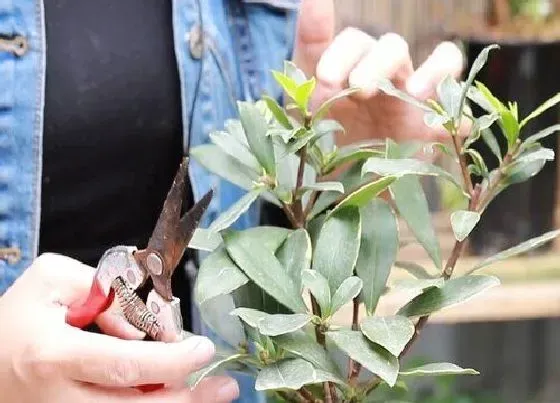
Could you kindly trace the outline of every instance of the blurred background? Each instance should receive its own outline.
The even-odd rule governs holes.
[[[413,359],[452,362],[479,370],[481,376],[439,380],[435,387],[432,382],[416,385],[413,393],[415,402],[448,403],[546,403],[560,402],[560,249],[558,243],[551,242],[532,254],[509,260],[485,271],[500,277],[503,285],[498,289],[489,291],[481,300],[462,305],[432,319],[411,355]],[[483,46],[497,42],[502,48],[492,53],[487,65],[478,76],[502,101],[518,101],[520,116],[524,116],[545,100],[560,91],[560,1],[526,0],[337,0],[338,30],[352,25],[374,35],[395,31],[407,39],[416,66],[426,58],[437,43],[443,40],[453,40],[463,49],[467,62],[466,71]],[[467,257],[463,261],[465,266],[486,256],[553,229],[559,228],[558,166],[554,161],[527,184],[517,185],[500,195],[483,217],[469,244]],[[455,196],[440,183],[426,181],[426,191],[429,196],[444,256],[448,256],[453,240],[446,209],[457,202]],[[524,131],[527,136],[546,126],[560,123],[558,108],[553,108]],[[427,262],[426,253],[412,245],[404,249],[400,260]],[[558,150],[556,137],[551,135],[546,147]],[[479,145],[482,156],[492,161],[491,155],[484,145]]]

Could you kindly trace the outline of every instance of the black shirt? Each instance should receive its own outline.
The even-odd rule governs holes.
[[[146,245],[182,156],[182,132],[180,86],[174,51],[171,0],[45,0],[47,46],[43,176],[40,250],[61,253],[95,266],[106,248],[118,245],[135,245],[141,248]],[[178,274],[178,280],[186,291],[182,273]]]

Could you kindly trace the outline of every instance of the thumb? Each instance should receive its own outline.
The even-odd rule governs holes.
[[[335,21],[334,0],[302,0],[297,23],[296,32],[294,54],[294,62],[308,77],[315,74],[316,67],[323,53],[333,40],[335,31]]]

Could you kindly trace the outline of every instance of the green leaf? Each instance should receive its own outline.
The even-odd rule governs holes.
[[[314,368],[312,364],[303,359],[287,359],[266,366],[261,370],[257,376],[255,387],[257,391],[269,390],[286,389],[297,390],[306,385],[327,382],[339,382],[339,380],[331,374],[319,369]]]
[[[304,331],[301,330],[275,337],[273,337],[273,341],[281,348],[306,360],[312,363],[315,367],[331,373],[338,377],[340,377],[338,368],[325,349],[321,345],[316,342],[315,338],[307,334]]]
[[[243,230],[243,237],[248,243],[252,243],[254,245],[259,245],[274,254],[277,253],[278,248],[283,244],[286,239],[293,231],[283,227],[267,226],[261,226],[257,227],[254,227]]]
[[[382,156],[382,152],[372,149],[365,148],[361,148],[354,146],[341,148],[337,151],[334,158],[328,163],[323,167],[323,171],[326,175],[331,172],[335,169],[342,165],[347,163],[366,159],[373,156]]]
[[[196,280],[194,294],[195,300],[199,306],[220,295],[229,294],[249,281],[249,279],[235,264],[229,257],[224,247],[222,246],[206,257],[200,266]]]
[[[236,308],[231,313],[231,314],[239,317],[246,323],[252,327],[258,329],[262,335],[277,336],[295,331],[301,328],[311,321],[313,316],[308,314],[275,314],[273,315],[253,309],[247,308]]]
[[[437,94],[442,106],[449,116],[456,121],[459,120],[461,113],[461,104],[463,91],[463,87],[450,75],[448,75],[437,85]]]
[[[453,363],[442,363],[432,363],[423,365],[419,367],[412,368],[404,371],[400,371],[399,375],[404,376],[430,376],[453,375],[479,375],[479,372],[473,369],[464,369],[454,364]]]
[[[308,80],[304,72],[296,66],[296,64],[291,61],[287,60],[284,63],[284,74],[292,80],[293,80],[296,86],[300,86]]]
[[[536,237],[523,242],[513,247],[507,249],[493,256],[486,258],[475,266],[470,272],[471,273],[482,268],[490,265],[496,262],[504,260],[517,255],[522,254],[545,244],[560,235],[560,230],[553,230]]]
[[[434,128],[438,128],[442,126],[444,126],[450,121],[450,117],[446,114],[442,115],[433,111],[429,112],[426,112],[423,118],[425,124],[429,127]]]
[[[492,131],[488,128],[488,129],[481,130],[481,135],[483,140],[487,145],[491,151],[497,158],[500,163],[501,163],[502,159],[500,147]]]
[[[229,155],[223,152],[218,146],[211,144],[204,144],[191,149],[190,153],[191,157],[213,174],[217,175],[245,190],[251,191],[254,186],[254,182],[258,181],[258,176],[257,172],[253,171]]]
[[[543,113],[547,110],[557,105],[560,101],[560,92],[555,95],[547,100],[542,104],[538,107],[525,118],[521,122],[519,126],[521,128],[527,124],[531,120],[537,117]]]
[[[263,189],[257,189],[247,193],[225,211],[217,217],[217,219],[210,225],[209,230],[213,232],[219,232],[225,229],[230,227],[239,217],[249,209],[252,204],[258,197],[262,193]]]
[[[384,349],[370,342],[358,331],[343,330],[341,331],[330,331],[326,333],[336,346],[350,356],[353,360],[358,362],[364,367],[384,380],[391,387],[395,385],[399,369],[399,364],[397,358]]]
[[[323,317],[327,316],[331,305],[331,295],[329,286],[328,282],[325,277],[315,270],[305,270],[302,275],[302,281],[305,287],[307,287],[315,298],[321,309],[321,312]]]
[[[491,276],[483,276],[473,275],[471,276],[465,276],[451,279],[445,282],[444,286],[440,288],[432,288],[413,299],[399,310],[397,314],[411,317],[426,315],[458,304],[463,303],[484,291],[499,284],[498,278]]]
[[[255,242],[250,236],[246,236],[246,232],[236,232],[229,230],[222,235],[229,255],[234,261],[244,272],[249,277],[260,287],[282,304],[296,312],[306,312],[307,308],[303,300],[299,288],[272,252],[263,247],[255,247],[255,245],[260,245],[262,241]]]
[[[219,147],[224,152],[237,160],[252,170],[258,173],[261,169],[261,166],[255,157],[247,147],[247,146],[237,140],[235,137],[228,133],[223,131],[216,132],[212,132],[209,136],[212,142]]]
[[[560,124],[555,124],[540,131],[533,135],[532,135],[525,139],[521,145],[521,150],[524,150],[528,148],[534,144],[539,140],[548,136],[558,131],[560,131]]]
[[[450,173],[437,166],[420,160],[407,158],[399,159],[395,159],[371,157],[365,163],[362,169],[362,173],[371,172],[383,176],[389,176],[402,177],[408,175],[418,175],[437,176],[448,180],[462,190],[461,186]]]
[[[351,193],[344,199],[332,210],[331,214],[335,212],[339,209],[351,206],[358,207],[362,207],[369,203],[377,196],[391,185],[397,178],[394,176],[387,176],[366,184]]]
[[[414,323],[407,318],[402,316],[378,317],[380,316],[369,316],[362,321],[360,328],[363,334],[372,342],[378,344],[395,356],[399,356],[413,335],[415,330]]]
[[[356,265],[356,272],[363,282],[361,297],[369,314],[373,314],[385,287],[392,266],[396,258],[399,244],[397,219],[389,206],[385,201],[379,199],[371,202],[360,210],[362,221],[362,228],[359,253]]]
[[[189,243],[188,247],[192,249],[201,250],[211,252],[215,250],[221,243],[222,239],[220,235],[212,232],[207,229],[197,228],[194,233]]]
[[[475,166],[477,175],[483,177],[483,178],[487,178],[489,174],[488,169],[482,157],[478,152],[478,151],[471,149],[469,149],[464,152],[470,156],[474,166]]]
[[[314,253],[313,260],[313,268],[323,275],[329,283],[331,293],[334,293],[346,278],[352,275],[357,258],[360,244],[359,236],[361,228],[361,223],[359,211],[356,207],[347,207],[338,210],[327,218],[322,226]]]
[[[362,280],[359,277],[353,276],[345,279],[336,291],[332,297],[331,301],[331,305],[329,311],[329,315],[333,315],[341,308],[345,305],[351,302],[354,298],[358,296],[362,290],[363,284]]]
[[[249,145],[242,125],[239,119],[227,119],[224,124],[224,126],[227,132],[240,143],[244,145],[247,149]]]
[[[410,279],[398,280],[391,284],[390,289],[393,290],[406,290],[407,292],[417,294],[423,292],[432,288],[440,288],[444,285],[445,281],[443,278],[439,277],[438,278],[426,279]]]
[[[429,273],[429,271],[422,266],[414,262],[400,261],[395,261],[394,265],[398,268],[402,269],[406,271],[413,276],[418,279],[434,279],[435,275]]]
[[[327,191],[331,191],[339,193],[344,193],[344,188],[343,184],[339,182],[329,181],[319,182],[302,187],[302,192],[313,191],[318,191],[322,192]]]
[[[276,256],[294,282],[297,288],[302,292],[302,274],[310,268],[312,253],[312,249],[310,237],[305,229],[298,229],[291,233],[277,251]]]
[[[276,119],[284,128],[289,129],[294,129],[288,118],[284,110],[278,103],[276,100],[268,96],[263,96],[264,101]]]
[[[471,88],[476,76],[484,66],[486,64],[490,50],[499,49],[500,45],[492,44],[492,45],[486,46],[477,56],[473,62],[470,69],[468,74],[467,79],[464,84],[463,91],[461,95],[460,106],[461,111],[466,99],[469,88]]]
[[[528,151],[523,154],[513,163],[506,168],[504,183],[509,185],[524,182],[540,172],[548,160],[549,161],[554,160],[554,151],[550,149],[538,146],[536,149]]]
[[[195,388],[202,380],[208,376],[216,373],[220,370],[226,370],[235,365],[235,364],[239,365],[240,360],[249,357],[244,354],[234,354],[234,355],[216,360],[209,365],[191,374],[188,378],[187,383],[191,388]]]
[[[468,236],[480,220],[480,216],[479,212],[459,210],[461,211],[456,211],[451,214],[451,223],[454,234],[457,241],[462,241],[468,237]]]
[[[383,77],[377,80],[376,85],[379,89],[387,94],[398,98],[407,103],[415,106],[427,112],[433,112],[433,109],[427,104],[418,100],[405,92],[397,89],[389,79]]]
[[[271,71],[274,78],[290,98],[295,99],[298,83],[287,75],[283,73],[276,71]]]
[[[266,135],[268,129],[268,125],[266,119],[256,106],[250,102],[238,101],[238,107],[240,119],[246,135],[248,143],[256,158],[268,174],[274,176],[276,175],[276,168],[274,151],[272,139]]]
[[[229,294],[224,294],[208,300],[203,304],[199,306],[202,320],[208,327],[230,346],[237,348],[241,344],[247,341],[243,326],[240,320],[236,317],[232,317],[229,313],[235,307],[233,295]],[[233,292],[234,294],[251,284],[250,282]]]
[[[315,88],[316,82],[315,78],[313,77],[300,85],[299,85],[295,93],[295,101],[301,109],[306,112],[308,103],[313,92]]]
[[[431,216],[426,198],[423,190],[418,178],[412,176],[408,176],[400,179],[391,185],[390,189],[397,208],[401,216],[406,222],[408,226],[418,241],[425,249],[437,268],[441,270],[441,255],[439,241],[434,230],[431,220]]]
[[[329,133],[340,132],[338,131],[344,132],[345,130],[344,128],[338,121],[330,119],[326,119],[318,121],[313,124],[313,129],[316,133],[320,134]]]
[[[333,104],[337,101],[353,94],[361,90],[358,88],[352,87],[341,91],[326,101],[320,106],[312,119],[313,123],[318,121],[322,119],[326,115]]]

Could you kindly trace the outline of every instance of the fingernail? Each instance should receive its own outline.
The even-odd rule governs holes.
[[[235,399],[239,396],[239,389],[238,385],[236,381],[232,379],[228,379],[219,388],[217,394],[217,400],[220,402],[230,402]]]

